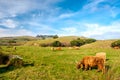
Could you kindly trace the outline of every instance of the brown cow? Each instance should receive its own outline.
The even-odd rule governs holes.
[[[73,46],[74,49],[79,50],[79,47],[75,46]]]
[[[67,48],[72,49],[79,50],[80,47],[74,46],[73,47],[69,47]]]
[[[114,49],[120,49],[120,47],[119,46],[115,46]]]
[[[82,61],[80,61],[77,65],[77,69],[81,68],[86,70],[90,69],[94,67],[97,67],[99,69],[96,71],[102,71],[104,74],[104,70],[105,66],[104,63],[104,59],[100,57],[92,56],[87,56],[83,58]]]
[[[58,50],[58,51],[63,49],[60,47],[52,47],[51,50],[56,51],[54,50]]]

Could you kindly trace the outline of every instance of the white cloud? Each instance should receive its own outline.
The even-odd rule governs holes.
[[[54,30],[54,33],[58,34],[60,36],[67,36],[74,35],[74,37],[77,33],[78,32],[76,27],[64,27],[66,28],[61,28],[58,30],[59,29]]]
[[[91,37],[99,39],[102,39],[102,35],[103,37],[103,39],[108,39],[119,38],[118,36],[120,35],[115,33],[120,33],[120,26],[119,28],[120,24],[119,22],[114,22],[110,25],[104,26],[103,25],[95,24],[85,24],[85,25],[87,29],[86,31],[80,33],[84,36],[87,37]]]
[[[31,26],[34,26],[34,28],[39,28],[39,30],[43,30],[46,31],[51,29],[51,26],[46,24],[38,23],[40,22],[28,21],[30,22],[26,22]]]
[[[58,17],[61,19],[65,18],[69,18],[75,15],[77,13],[66,13],[62,14]]]
[[[18,23],[10,19],[6,19],[8,20],[3,20],[0,24],[2,26],[4,26],[8,28],[16,28]]]
[[[73,34],[78,30],[74,27],[66,27],[61,29],[65,32],[73,33]]]
[[[83,11],[87,11],[86,10],[91,13],[98,12],[102,12],[108,14],[110,14],[108,15],[114,18],[119,14],[120,14],[120,8],[115,6],[115,5],[119,3],[116,1],[102,0],[91,0],[88,4],[84,5],[83,10]],[[102,2],[106,4],[101,5],[100,6],[100,2],[102,4]],[[112,5],[112,6],[111,7],[111,5]]]
[[[13,30],[11,29],[1,29],[0,27],[0,37],[7,37],[20,36],[35,36],[35,33],[32,32],[24,29]]]
[[[104,1],[105,0],[93,0],[87,4],[82,8],[86,10],[91,10],[93,12],[97,10],[98,9],[97,6],[98,4]]]
[[[61,0],[30,0],[32,1],[28,0],[10,0],[12,1],[6,0],[0,0],[0,18],[9,17],[14,17],[20,14],[26,13],[33,10],[49,11],[50,11],[56,9],[54,8],[55,9],[51,8],[53,7],[53,3],[54,4],[60,1]]]

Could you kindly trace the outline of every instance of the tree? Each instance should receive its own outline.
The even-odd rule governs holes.
[[[111,47],[119,47],[120,49],[120,40],[118,40],[116,41],[112,43],[111,42]]]
[[[87,39],[86,38],[85,43],[91,43],[96,41],[96,39],[95,39],[89,38],[91,39]]]
[[[84,40],[80,39],[78,40],[74,40],[70,41],[71,46],[80,46],[84,44],[85,44]]]
[[[58,35],[54,35],[56,36],[53,36],[53,40],[54,39],[58,38]]]
[[[62,45],[63,44],[59,41],[54,41],[52,44],[53,47],[58,47]]]

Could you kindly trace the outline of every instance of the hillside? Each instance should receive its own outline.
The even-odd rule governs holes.
[[[81,48],[112,48],[110,46],[112,42],[116,41],[117,40],[99,40],[95,42],[94,43],[88,44],[81,46]]]
[[[40,39],[36,41],[30,41],[25,43],[24,45],[28,45],[26,46],[30,45],[34,45],[34,44],[38,45],[43,43],[47,43],[47,44],[51,43],[55,41],[59,41],[63,43],[69,44],[70,41],[78,38],[85,39],[85,37],[73,36],[63,36],[55,39],[51,38],[49,38],[42,40]]]
[[[30,36],[20,36],[16,37],[6,37],[0,38],[0,45],[9,45],[10,43],[10,41],[14,41],[16,42],[11,45],[18,45],[33,46],[39,46],[39,45],[44,43],[48,44],[54,42],[55,41],[59,41],[66,44],[69,44],[70,41],[78,38],[85,39],[87,39],[85,37],[73,36],[63,36],[55,39],[51,38],[42,39]],[[82,48],[110,48],[111,43],[117,40],[97,40],[96,42],[89,44],[87,44],[80,47]]]
[[[1,37],[0,40],[0,45],[11,45],[9,44],[16,45],[20,45],[25,43],[23,42],[31,41],[39,39],[38,38],[30,36],[18,36],[14,37]]]

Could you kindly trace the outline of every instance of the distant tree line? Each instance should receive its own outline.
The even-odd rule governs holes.
[[[50,38],[54,38],[54,39],[58,38],[58,35],[38,35],[35,37],[43,39]]]

